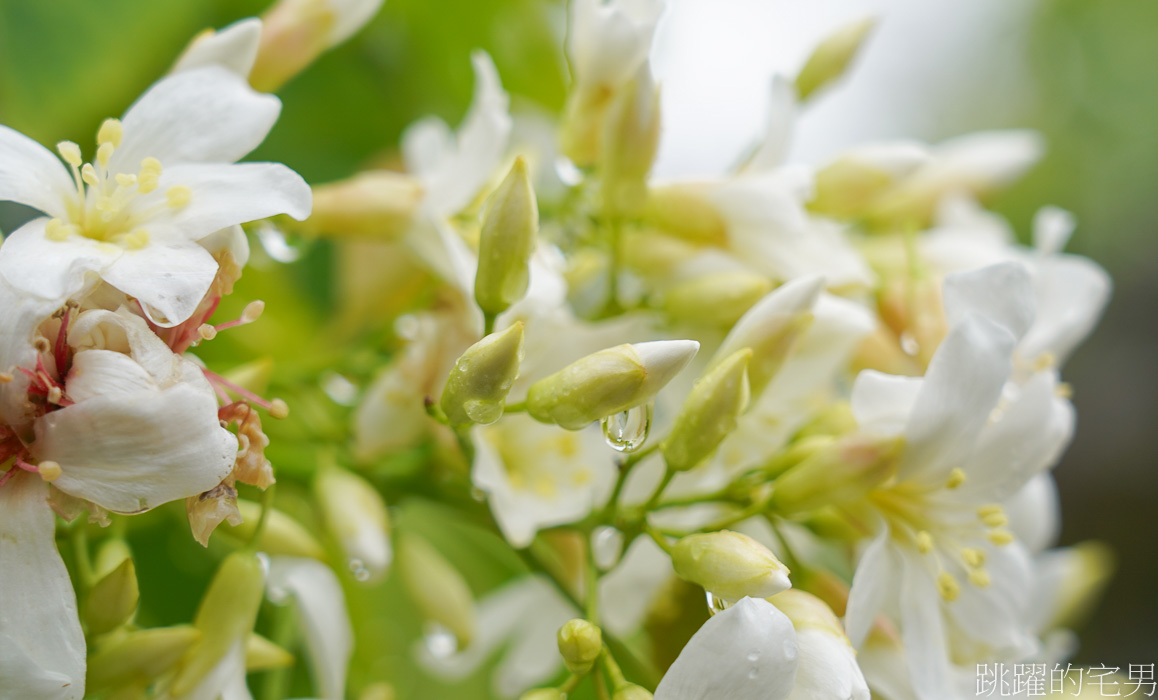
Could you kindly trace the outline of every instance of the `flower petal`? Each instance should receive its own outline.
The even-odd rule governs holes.
[[[1012,354],[1014,339],[1007,329],[984,317],[972,315],[952,329],[934,354],[904,432],[906,445],[899,470],[900,479],[916,479],[929,484],[943,484],[951,469],[972,450],[973,444],[993,409],[1012,370]]]
[[[247,79],[257,58],[262,28],[261,19],[250,18],[233,23],[225,28],[195,40],[179,58],[171,70],[172,73],[214,65],[226,68],[241,77]]]
[[[1110,297],[1112,285],[1109,275],[1097,264],[1083,257],[1071,255],[1059,255],[1039,261],[1034,281],[1037,312],[1037,321],[1023,340],[1020,350],[1024,357],[1031,361],[1046,352],[1052,353],[1059,366],[1093,329]]]
[[[846,632],[853,647],[861,647],[873,625],[878,613],[886,603],[887,596],[896,590],[896,574],[898,570],[898,563],[889,546],[890,531],[883,527],[861,556],[851,584],[845,618]]]
[[[187,163],[231,163],[245,156],[262,142],[279,116],[281,104],[278,98],[254,91],[244,78],[224,67],[213,65],[177,72],[157,82],[130,107],[123,119],[123,140],[110,159],[109,168],[113,173],[136,173],[144,157],[155,157],[166,167]]]
[[[1004,505],[1004,510],[1010,521],[1009,528],[1020,542],[1024,544],[1031,553],[1037,554],[1056,544],[1061,529],[1059,496],[1056,483],[1050,473],[1042,473],[1034,477],[1013,495]]]
[[[48,486],[38,476],[20,473],[0,488],[0,587],[0,678],[0,699],[9,700],[32,698],[51,700],[79,700],[84,694],[85,672],[85,642],[78,618],[75,594],[68,574],[55,544],[55,516],[47,504]]]
[[[694,635],[664,676],[655,693],[656,700],[714,700],[718,698],[733,700],[782,700],[788,697],[794,685],[797,672],[797,650],[796,633],[787,616],[770,603],[761,599],[744,598],[731,607],[713,616]]]
[[[652,600],[661,587],[674,575],[670,557],[665,553],[649,538],[637,538],[629,547],[617,565],[599,580],[600,607],[605,628],[613,634],[627,635],[635,631],[643,621]]]
[[[924,382],[924,378],[890,375],[874,370],[864,370],[856,377],[851,394],[851,408],[860,430],[883,436],[894,436],[901,433],[912,411]]]
[[[302,625],[317,697],[326,700],[342,700],[345,696],[346,674],[353,647],[353,632],[340,582],[329,567],[313,559],[290,557],[272,557],[266,583],[270,599],[279,603],[292,596]]]
[[[177,355],[149,327],[142,318],[122,306],[115,312],[104,309],[92,309],[82,312],[71,325],[68,336],[68,342],[79,358],[87,350],[110,350],[123,355],[131,356],[131,361],[143,367],[157,388],[165,388],[178,381],[193,369],[196,374],[201,374],[191,363]],[[73,382],[79,378],[71,377],[68,386],[69,396],[75,401],[82,400],[75,395]],[[93,395],[117,390],[110,386],[92,391]],[[84,381],[99,381],[91,376]]]
[[[1027,622],[1031,577],[1029,556],[1019,542],[999,547],[986,547],[986,568],[990,577],[990,584],[983,589],[968,583],[962,585],[958,598],[946,606],[955,625],[967,636],[989,648],[994,649],[1001,658],[1022,658],[1034,649]]]
[[[172,500],[197,495],[218,485],[232,471],[238,445],[233,435],[218,424],[216,402],[212,393],[184,382],[160,391],[143,391],[128,395],[96,397],[44,415],[35,425],[36,441],[32,448],[37,459],[58,461],[64,471],[53,485],[68,494],[91,501],[111,511],[126,513],[140,512]]]
[[[65,218],[67,214],[64,204],[66,197],[77,197],[76,186],[61,162],[54,154],[35,141],[8,127],[0,125],[0,200],[11,201],[33,207],[54,217]]]
[[[46,218],[38,218],[19,228],[5,239],[0,256],[0,274],[14,289],[55,303],[58,309],[69,298],[79,293],[91,281],[86,273],[92,272],[101,273],[122,255],[123,248],[114,244],[104,243],[78,235],[72,235],[65,241],[52,241],[45,235]]]
[[[75,402],[82,402],[105,395],[110,396],[129,395],[142,391],[156,390],[158,388],[149,374],[143,367],[125,354],[108,350],[89,350],[76,353],[67,383],[68,397]]]
[[[796,640],[799,652],[795,685],[787,700],[870,700],[870,692],[856,659],[856,653],[844,638],[810,627],[802,627],[797,630]]]
[[[1023,265],[1012,261],[988,266],[975,270],[948,275],[944,283],[944,303],[948,324],[951,329],[964,320],[969,314],[976,313],[989,318],[1003,326],[1019,341],[1033,324],[1034,315],[1032,282],[1028,271]]]
[[[0,359],[0,370],[12,375],[12,380],[0,385],[0,419],[8,425],[19,428],[29,422],[33,407],[28,399],[27,391],[29,384],[27,376],[20,372],[14,371],[15,367],[31,368],[35,365],[37,353],[33,345],[33,340],[41,323],[52,315],[58,308],[55,302],[41,300],[19,293],[0,276]],[[4,253],[0,251],[0,258],[4,257]]]
[[[908,658],[909,672],[915,694],[922,700],[946,700],[957,696],[952,686],[940,598],[931,575],[911,556],[905,556],[903,560],[902,577],[899,596],[902,639]]]
[[[155,241],[139,250],[127,250],[107,268],[102,276],[107,282],[140,302],[144,311],[155,324],[166,327],[176,325],[186,320],[192,315],[210,287],[218,269],[217,261],[201,246],[194,242],[178,240]]]
[[[186,240],[199,240],[223,228],[285,213],[298,220],[306,219],[311,211],[312,195],[310,188],[298,174],[284,165],[276,163],[257,163],[225,164],[207,163],[174,166],[165,172],[160,182],[161,189],[183,184],[190,189],[191,197],[188,204],[176,210],[170,209],[142,225],[151,231],[154,225],[174,229]]]
[[[772,79],[767,121],[763,139],[756,151],[744,166],[744,170],[750,172],[759,172],[772,170],[783,164],[789,148],[797,114],[798,107],[795,88],[791,81],[777,73]]]
[[[562,665],[557,642],[557,633],[560,627],[577,614],[575,608],[551,585],[540,585],[530,590],[522,599],[524,607],[519,619],[520,623],[504,658],[495,669],[492,686],[498,697],[515,697],[531,687],[544,683],[557,674]]]

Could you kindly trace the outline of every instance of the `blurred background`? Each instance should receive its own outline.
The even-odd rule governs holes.
[[[867,13],[881,22],[848,79],[809,106],[802,116],[791,161],[815,163],[854,143],[902,136],[934,141],[983,128],[1032,127],[1044,133],[1050,152],[1025,180],[1001,195],[995,204],[1024,239],[1037,207],[1051,203],[1076,212],[1080,225],[1069,248],[1106,266],[1115,281],[1114,296],[1100,326],[1064,369],[1078,410],[1078,433],[1056,474],[1061,489],[1062,544],[1101,539],[1116,551],[1119,571],[1082,633],[1077,663],[1117,666],[1158,662],[1158,604],[1154,599],[1158,546],[1154,436],[1158,433],[1158,117],[1158,6],[1150,0],[1085,1],[883,0],[671,0],[652,56],[664,86],[665,134],[657,170],[660,175],[713,174],[734,162],[760,131],[769,78],[776,71],[794,75],[819,37]],[[253,158],[283,161],[313,184],[339,179],[371,163],[391,162],[403,127],[418,117],[434,113],[455,125],[467,107],[473,82],[468,53],[478,46],[493,55],[515,110],[554,113],[561,109],[567,73],[561,50],[565,4],[534,0],[389,0],[378,18],[354,40],[325,56],[282,90],[283,118]],[[263,11],[261,0],[184,0],[172,4],[134,0],[58,0],[42,3],[0,0],[0,121],[48,145],[69,138],[89,148],[101,119],[118,114],[167,68],[196,32]],[[238,288],[237,304],[259,297],[282,308],[208,349],[225,366],[256,354],[274,358],[280,372],[302,371],[299,339],[323,325],[332,306],[333,270],[325,245],[282,268],[260,254]],[[143,528],[131,534],[137,550],[164,549],[171,556],[140,564],[144,624],[167,624],[189,619],[200,587],[179,590],[179,580],[204,585],[216,561],[189,540]],[[476,594],[492,589],[518,565],[490,556],[497,549],[456,528],[438,508],[418,503],[399,515],[452,557],[479,563],[471,582]],[[414,675],[409,648],[419,622],[389,601],[403,596],[389,581],[368,606],[380,613],[382,644],[391,658],[356,658],[351,680],[375,670]],[[271,454],[278,469],[307,473],[316,454],[280,448],[276,434]],[[416,677],[399,683],[403,698],[437,686],[440,698],[460,695]],[[8,204],[0,209],[0,229],[11,231],[28,213]],[[372,367],[378,357],[343,361]],[[329,430],[319,418],[309,429]]]

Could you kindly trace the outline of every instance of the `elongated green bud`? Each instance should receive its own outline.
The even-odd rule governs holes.
[[[398,240],[407,232],[424,193],[417,180],[407,175],[388,171],[368,171],[345,180],[313,187],[313,206],[310,216],[300,225],[307,233],[337,237],[361,237],[382,240]]]
[[[171,686],[170,693],[176,699],[191,691],[211,671],[234,644],[248,636],[253,629],[264,591],[264,575],[261,565],[253,554],[245,552],[234,552],[223,561],[202,600],[194,619],[194,625],[201,633],[201,638],[183,658]]]
[[[311,533],[303,526],[284,512],[270,508],[258,545],[260,550],[272,555],[282,555],[322,559],[326,556],[323,547]],[[258,503],[239,499],[236,504],[243,519],[243,524],[228,529],[227,533],[243,542],[249,541],[255,532],[261,517],[262,506]]]
[[[126,558],[115,568],[95,584],[89,592],[85,612],[85,618],[90,634],[100,635],[110,631],[129,621],[135,612],[139,601],[139,592],[134,563],[131,558]]]
[[[728,434],[735,429],[739,415],[746,409],[749,399],[747,368],[753,352],[746,348],[726,358],[697,381],[682,408],[669,435],[660,446],[668,469],[683,471],[696,466],[713,452]]]
[[[252,632],[246,640],[245,649],[245,669],[249,673],[288,667],[292,666],[295,660],[293,655],[280,646],[260,635]]]
[[[623,89],[609,109],[602,142],[603,192],[605,206],[610,211],[623,214],[637,214],[642,212],[646,202],[647,192],[646,181],[657,151],[660,131],[659,89],[652,80],[649,66],[645,63],[632,81]]]
[[[517,322],[504,330],[490,334],[467,349],[457,361],[448,378],[439,404],[453,425],[464,425],[472,423],[492,424],[502,416],[507,395],[517,377],[523,356],[524,323]]]
[[[475,282],[475,297],[479,306],[486,314],[499,314],[525,295],[529,284],[529,260],[534,248],[538,222],[537,203],[525,162],[520,156],[515,161],[509,173],[491,197],[480,233],[478,269]]]
[[[95,695],[125,686],[150,684],[176,664],[201,637],[201,632],[192,626],[180,626],[146,629],[112,635],[116,638],[103,642],[97,651],[90,657],[87,672],[87,690]]]
[[[641,686],[631,683],[626,683],[616,688],[612,696],[612,700],[653,700],[653,694]]]
[[[331,465],[320,469],[314,485],[325,523],[347,558],[349,566],[360,580],[373,581],[382,577],[388,569],[393,557],[386,505],[378,491],[363,478],[347,470]]]
[[[663,309],[673,318],[699,324],[721,327],[731,327],[755,304],[772,290],[772,284],[765,276],[739,271],[731,271],[702,276],[674,286],[666,292]]]
[[[792,280],[768,294],[744,314],[729,333],[714,356],[712,367],[742,348],[751,348],[754,353],[748,368],[748,377],[753,398],[757,397],[772,380],[813,318],[811,311],[823,287],[823,278],[813,275]]]
[[[583,619],[572,619],[561,627],[557,634],[558,648],[567,668],[571,673],[579,675],[589,672],[602,651],[602,634],[600,628]]]
[[[476,621],[473,597],[464,577],[433,546],[417,535],[406,533],[399,537],[399,566],[405,586],[424,619],[438,623],[454,634],[460,648],[465,647],[474,638]]]
[[[765,598],[790,588],[789,571],[768,549],[747,535],[725,530],[687,536],[676,542],[671,553],[673,566],[680,577],[703,588],[714,595],[728,601],[738,601],[744,597]]]
[[[859,435],[852,435],[839,439],[819,450],[777,478],[773,495],[773,505],[779,511],[787,514],[805,512],[826,506],[854,501],[863,497],[895,474],[903,443],[901,438],[876,438]]]
[[[93,563],[93,571],[96,578],[100,579],[105,577],[118,567],[126,560],[131,558],[131,551],[125,541],[119,538],[112,538],[101,543]]]
[[[538,689],[533,689],[520,696],[519,700],[566,700],[567,695],[561,691],[555,688],[542,688]]]
[[[622,412],[647,402],[690,362],[698,350],[699,342],[689,340],[670,340],[621,345],[596,352],[533,384],[528,391],[527,408],[530,415],[540,422],[553,423],[570,430],[578,430],[607,416]]]
[[[647,205],[644,215],[646,221],[668,234],[693,243],[724,247],[727,242],[727,227],[715,204],[709,199],[707,186],[695,183],[672,183],[653,187],[649,190]]]
[[[796,88],[799,99],[803,101],[817,90],[842,76],[869,33],[875,27],[876,19],[871,17],[861,19],[838,30],[821,41],[797,76]]]

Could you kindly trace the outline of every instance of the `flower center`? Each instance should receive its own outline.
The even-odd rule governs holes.
[[[53,217],[46,226],[46,236],[51,240],[64,241],[74,234],[99,241],[117,244],[129,249],[141,249],[149,243],[149,232],[140,224],[165,208],[181,209],[191,200],[191,190],[185,185],[170,186],[165,192],[165,199],[152,207],[143,208],[130,206],[137,197],[148,195],[157,190],[163,167],[158,159],[149,156],[142,161],[136,174],[112,172],[108,167],[109,161],[122,140],[123,130],[119,120],[107,118],[98,131],[96,158],[90,163],[83,162],[80,148],[75,142],[63,141],[56,146],[59,154],[71,170],[76,187],[75,196],[66,199],[67,221]]]

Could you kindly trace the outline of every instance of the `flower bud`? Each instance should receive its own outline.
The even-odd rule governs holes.
[[[281,0],[263,14],[263,28],[257,60],[250,77],[251,84],[257,89],[268,92],[274,91],[309,65],[326,50],[344,41],[368,22],[377,12],[384,0]]]
[[[754,352],[748,368],[748,377],[753,397],[757,397],[776,375],[798,339],[811,323],[813,317],[811,311],[823,287],[823,277],[807,275],[788,282],[765,296],[743,315],[726,337],[714,356],[712,367],[742,348],[751,348]]]
[[[612,696],[612,700],[653,700],[653,694],[642,687],[631,683],[626,683],[616,688]]]
[[[535,245],[535,238],[538,227],[538,207],[525,161],[520,156],[515,161],[510,171],[491,197],[480,232],[478,269],[475,281],[475,298],[480,308],[487,314],[497,315],[525,296],[529,282],[529,260]]]
[[[264,591],[264,575],[261,565],[253,554],[235,551],[223,561],[204,596],[194,619],[194,625],[201,634],[200,640],[183,656],[169,691],[177,698],[195,688],[238,641],[252,632]]]
[[[474,636],[476,623],[474,601],[469,587],[459,571],[425,540],[413,534],[402,534],[399,539],[399,567],[405,586],[423,618],[441,625],[454,635],[460,649],[468,645]]]
[[[492,424],[502,416],[507,395],[518,374],[523,355],[523,322],[517,322],[504,330],[490,334],[467,349],[456,362],[446,382],[439,404],[452,425],[465,425],[471,423]]]
[[[269,554],[324,559],[325,552],[322,546],[308,530],[284,512],[271,508],[266,516],[266,521],[258,542],[258,549]],[[227,533],[242,542],[249,541],[254,534],[261,517],[262,504],[239,499],[236,505],[243,520],[242,524],[228,529]]]
[[[366,581],[373,581],[384,575],[389,567],[393,556],[386,505],[375,488],[359,476],[347,470],[332,465],[321,468],[316,479],[315,488],[324,519],[332,535],[336,538],[352,569],[358,572],[365,571]]]
[[[806,512],[828,505],[844,503],[861,498],[895,474],[904,443],[902,438],[878,438],[855,434],[840,439],[819,450],[777,478],[773,495],[773,504],[778,511],[786,514]]]
[[[399,240],[410,227],[413,216],[424,194],[421,186],[417,180],[407,175],[388,171],[368,171],[338,182],[313,187],[313,207],[310,216],[301,223],[302,230],[315,235],[326,234],[333,236],[355,236],[386,240]]]
[[[649,190],[646,210],[644,214],[645,220],[666,233],[692,243],[725,247],[727,242],[727,226],[717,208],[706,195],[706,187],[700,184],[688,183],[674,183],[653,187]]]
[[[558,689],[554,688],[542,688],[538,689],[533,689],[520,696],[519,700],[567,700],[567,694]]]
[[[87,691],[98,695],[125,686],[150,684],[180,660],[201,637],[201,632],[192,626],[178,626],[136,630],[121,634],[101,644],[98,649],[89,659],[87,674]]]
[[[578,675],[587,673],[592,667],[602,651],[602,634],[600,628],[584,619],[572,619],[561,627],[557,634],[558,648],[568,670],[572,673]]]
[[[668,469],[683,471],[695,467],[715,450],[723,439],[735,429],[738,417],[747,407],[749,396],[747,369],[753,350],[745,348],[726,358],[697,381],[682,408],[669,435],[660,446]]]
[[[876,23],[875,18],[863,18],[838,30],[821,41],[797,76],[796,88],[799,99],[803,101],[820,88],[841,77],[859,50],[864,40]]]
[[[725,530],[716,532],[686,536],[675,543],[671,552],[672,562],[678,576],[688,581],[699,585],[712,594],[727,601],[737,601],[745,597],[765,598],[790,588],[789,571],[768,549],[749,536]]]
[[[602,144],[602,177],[604,205],[609,211],[629,215],[639,214],[645,205],[647,194],[646,181],[657,151],[660,129],[659,89],[653,82],[648,65],[644,64],[632,82],[626,86],[609,108]]]
[[[607,416],[622,412],[647,402],[690,362],[698,350],[700,343],[690,340],[670,340],[621,345],[596,352],[533,384],[528,390],[527,407],[529,414],[540,422],[553,423],[570,430],[578,430]]]
[[[247,673],[251,673],[289,667],[294,664],[295,658],[292,654],[280,646],[260,635],[252,632],[247,638],[245,646],[245,666]]]
[[[664,307],[668,314],[674,318],[693,323],[728,328],[734,325],[739,318],[772,289],[772,283],[762,275],[740,271],[732,271],[705,275],[674,286],[665,293]]]
[[[134,562],[131,558],[126,558],[97,582],[88,593],[85,609],[85,619],[90,635],[100,635],[110,631],[129,621],[135,612],[139,601],[139,592]]]

